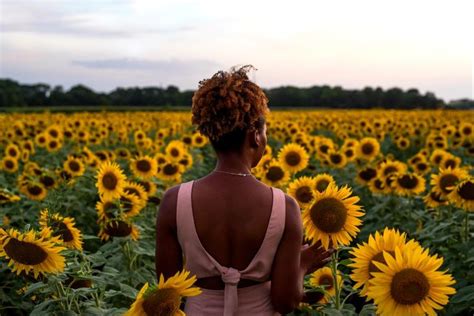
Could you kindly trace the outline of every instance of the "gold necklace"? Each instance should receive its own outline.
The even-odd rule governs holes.
[[[233,175],[241,176],[245,177],[246,176],[254,176],[250,173],[236,173],[228,172],[219,170],[215,170],[213,171],[218,172],[225,173]]]

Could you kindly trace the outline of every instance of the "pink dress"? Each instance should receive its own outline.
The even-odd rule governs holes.
[[[223,316],[246,315],[281,315],[274,310],[271,301],[271,285],[270,276],[273,260],[284,230],[285,222],[285,196],[282,190],[272,187],[273,198],[271,214],[264,239],[256,255],[245,269],[240,271],[231,267],[222,266],[206,251],[200,241],[195,228],[191,199],[193,180],[181,184],[178,192],[177,205],[177,231],[178,239],[183,251],[185,259],[184,267],[199,278],[215,276],[220,276],[225,284],[225,290],[217,290],[203,289],[200,295],[187,298],[184,311],[188,315]],[[241,288],[236,287],[241,278],[255,280],[263,283]]]

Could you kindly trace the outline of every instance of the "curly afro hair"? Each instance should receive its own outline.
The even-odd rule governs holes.
[[[239,148],[243,143],[245,134],[247,130],[257,128],[261,130],[265,122],[265,117],[269,110],[267,105],[268,100],[262,89],[254,83],[250,81],[247,75],[248,71],[255,68],[249,64],[238,68],[233,67],[229,72],[220,71],[215,74],[209,79],[205,79],[199,82],[199,88],[194,94],[192,100],[192,123],[196,125],[201,134],[207,136],[210,140],[214,148],[222,151]]]

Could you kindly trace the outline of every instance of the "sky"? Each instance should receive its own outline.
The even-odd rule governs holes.
[[[462,98],[473,98],[474,56],[474,20],[472,16],[474,5],[471,0],[431,1],[420,0],[376,1],[371,0],[345,1],[294,0],[288,1],[241,0],[237,1],[176,0],[0,0],[0,77],[13,79],[23,83],[42,82],[67,88],[80,83],[99,91],[107,92],[119,86],[162,86],[175,85],[182,89],[196,89],[200,80],[236,65],[253,64],[258,70],[251,74],[251,79],[264,88],[286,85],[305,87],[324,84],[351,89],[361,89],[367,86],[387,88],[398,87],[403,89],[416,88],[422,93],[430,91],[447,101]]]

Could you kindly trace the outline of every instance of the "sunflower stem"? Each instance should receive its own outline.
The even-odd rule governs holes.
[[[332,254],[331,267],[334,283],[335,294],[335,298],[334,302],[335,304],[335,308],[339,311],[341,307],[340,298],[340,294],[341,290],[339,287],[338,281],[337,280],[338,260],[339,249],[335,249],[337,250]]]
[[[465,211],[464,226],[464,241],[467,242],[469,241],[470,234],[469,229],[469,212]]]

